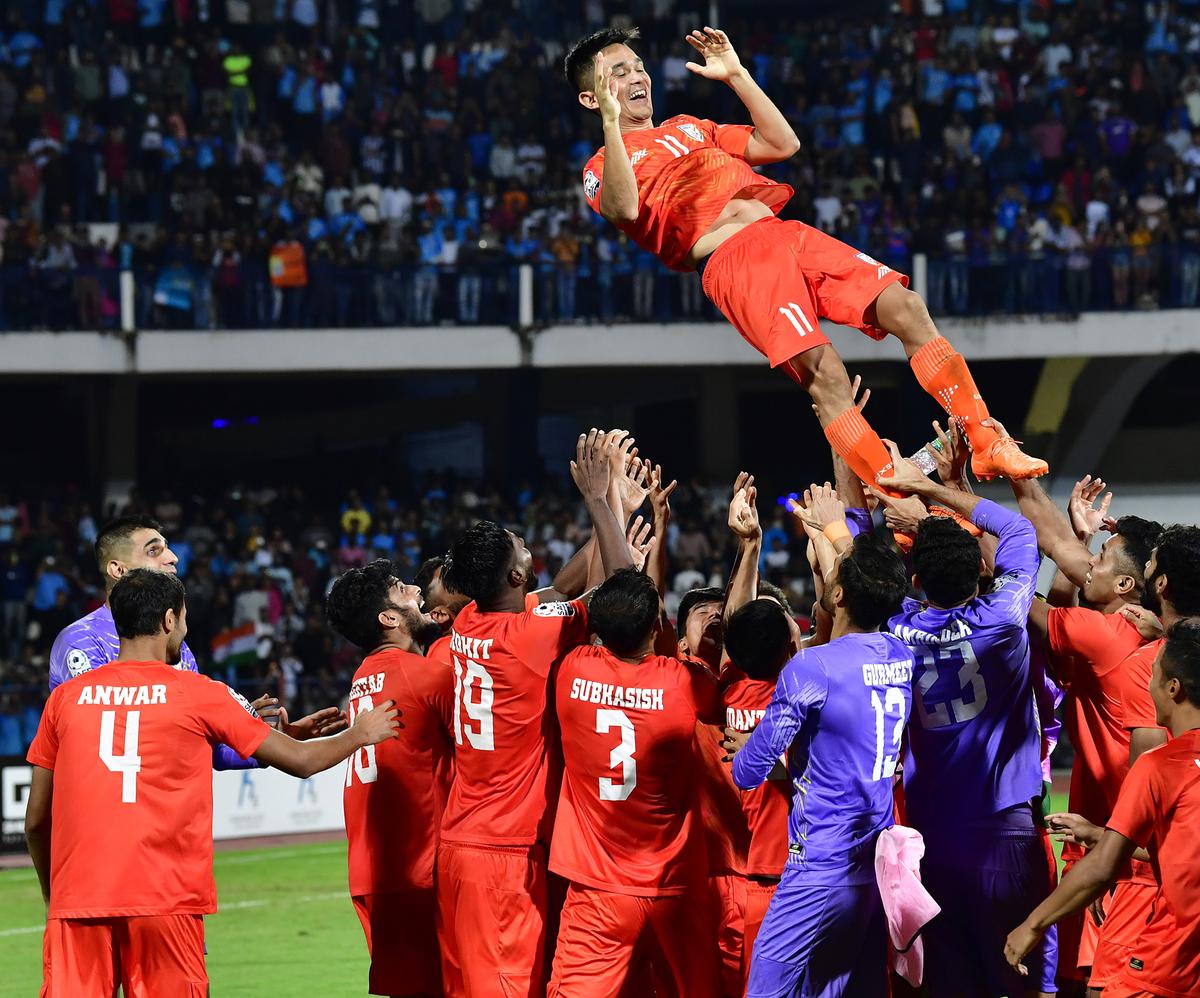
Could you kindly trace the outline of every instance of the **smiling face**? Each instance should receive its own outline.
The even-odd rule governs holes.
[[[684,628],[684,637],[680,645],[681,652],[685,655],[690,655],[713,666],[719,663],[723,638],[723,603],[718,599],[697,604],[689,612]]]
[[[640,57],[626,44],[621,43],[608,46],[601,51],[605,64],[611,71],[616,87],[615,95],[620,107],[620,122],[622,129],[644,127],[653,119],[652,81]],[[599,106],[594,90],[588,89],[579,93],[579,102],[590,110],[597,110]]]
[[[107,569],[110,579],[114,581],[133,569],[150,569],[176,574],[178,559],[160,532],[150,528],[136,530],[129,538],[127,548],[121,552],[125,557],[111,559]]]
[[[1136,582],[1127,570],[1124,546],[1124,541],[1117,535],[1105,541],[1099,553],[1091,557],[1082,593],[1084,600],[1094,606],[1102,606],[1121,596],[1128,596],[1133,592]]]

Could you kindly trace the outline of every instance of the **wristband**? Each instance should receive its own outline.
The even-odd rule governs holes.
[[[844,539],[850,540],[853,536],[849,528],[844,520],[829,524],[822,532],[824,537],[832,544],[836,546],[837,542]]]

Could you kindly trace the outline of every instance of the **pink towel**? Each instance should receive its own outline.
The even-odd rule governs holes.
[[[923,974],[923,945],[918,933],[942,910],[923,886],[920,877],[920,861],[925,851],[922,836],[913,828],[897,825],[882,832],[877,841],[875,867],[878,885],[888,925],[892,949],[892,968],[913,987],[921,986]]]

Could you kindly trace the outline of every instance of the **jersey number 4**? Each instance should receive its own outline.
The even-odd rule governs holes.
[[[454,728],[456,744],[463,745],[465,738],[472,748],[482,751],[495,751],[493,717],[494,681],[484,666],[468,659],[465,665],[454,656],[455,688]]]
[[[99,741],[99,757],[108,770],[122,775],[122,803],[130,804],[136,803],[137,775],[141,768],[141,761],[138,751],[140,724],[140,711],[130,711],[126,714],[124,750],[121,755],[116,754],[115,741],[115,731],[116,711],[107,710],[102,712]]]
[[[614,709],[598,709],[596,717],[596,732],[603,735],[615,728],[619,729],[621,737],[618,745],[612,749],[610,756],[610,767],[614,770],[621,769],[620,781],[607,777],[599,777],[599,796],[601,800],[618,801],[627,800],[637,786],[636,741],[636,731],[631,721],[623,711]]]

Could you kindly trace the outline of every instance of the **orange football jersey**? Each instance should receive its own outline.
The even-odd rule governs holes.
[[[740,792],[750,838],[744,873],[749,876],[781,877],[788,854],[788,822],[792,801],[792,787],[790,779],[779,780],[769,779],[754,789]],[[761,720],[773,696],[776,683],[744,677],[730,684],[723,695],[727,727],[741,732],[752,732]]]
[[[1169,996],[1200,995],[1200,838],[1195,834],[1200,825],[1200,728],[1143,754],[1130,770],[1107,826],[1135,843],[1148,849],[1159,890],[1149,922],[1139,935],[1128,962],[1117,977],[1119,982],[1150,994]]]
[[[212,746],[225,743],[245,757],[255,753],[271,729],[251,714],[245,700],[223,683],[161,663],[116,661],[58,686],[49,698],[27,758],[30,763],[53,771],[50,918],[86,918],[211,913],[217,909],[212,867],[213,845]]]
[[[1050,608],[1048,620],[1048,647],[1055,674],[1068,693],[1064,703],[1064,719],[1076,755],[1070,782],[1069,809],[1102,826],[1110,815],[1129,766],[1129,732],[1124,728],[1121,695],[1122,662],[1144,642],[1134,625],[1119,614],[1108,614],[1082,607]],[[1064,844],[1064,859],[1079,859],[1083,854],[1082,847]]]
[[[347,764],[344,800],[349,862],[349,888],[351,896],[432,888],[438,829],[453,778],[454,748],[450,732],[453,721],[454,685],[452,669],[444,663],[394,649],[367,656],[354,677],[348,704],[350,719],[390,698],[402,713],[403,728],[397,738],[358,750]]]
[[[616,893],[650,897],[682,894],[707,874],[706,854],[699,816],[696,733],[697,718],[710,713],[718,695],[711,676],[675,659],[652,655],[636,665],[622,661],[605,648],[586,645],[568,654],[559,666],[554,689],[563,749],[564,771],[550,856],[550,869],[570,881]]]
[[[744,158],[753,125],[725,125],[680,114],[653,128],[628,132],[623,137],[638,188],[639,214],[636,221],[619,226],[635,243],[655,255],[670,268],[683,271],[691,269],[685,262],[688,253],[736,195],[760,200],[777,215],[795,191],[754,171]],[[583,191],[590,206],[599,213],[605,154],[603,146],[584,166]]]
[[[500,846],[526,846],[547,838],[550,803],[557,795],[557,773],[552,761],[554,717],[546,711],[551,668],[566,652],[588,639],[587,610],[580,601],[540,604],[521,613],[481,612],[473,602],[456,617],[451,634],[451,662],[454,673],[453,733],[456,746],[456,774],[442,822],[442,838],[448,842]]]

